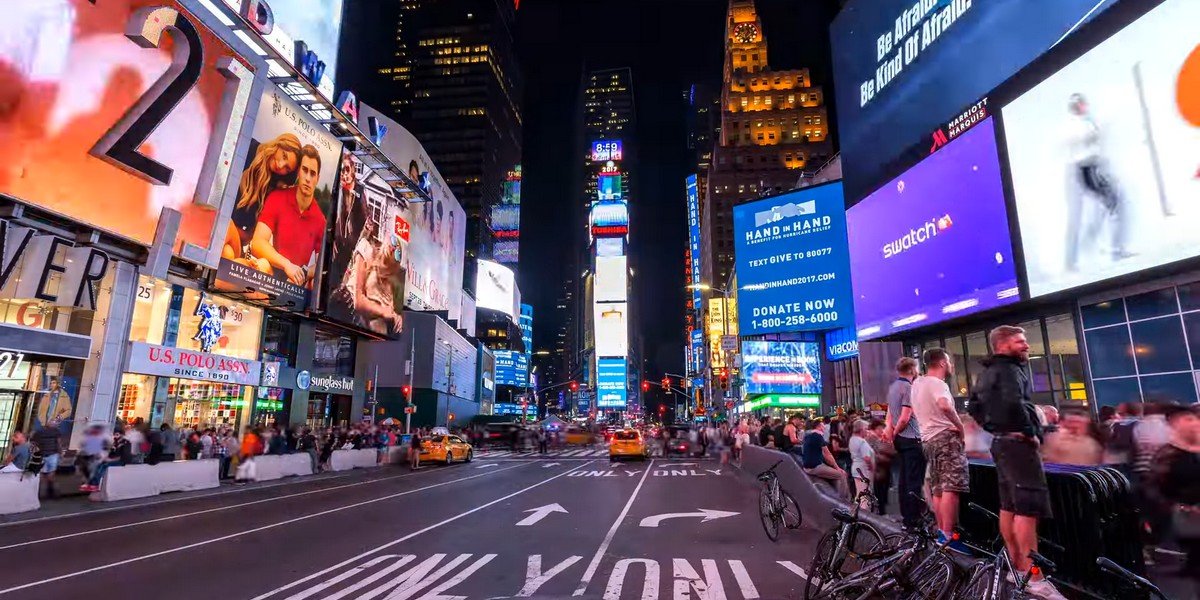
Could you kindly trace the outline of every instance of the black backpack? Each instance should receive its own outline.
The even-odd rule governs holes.
[[[25,470],[26,472],[36,474],[41,472],[45,463],[44,456],[39,446],[29,441],[30,451],[30,457],[26,465]]]

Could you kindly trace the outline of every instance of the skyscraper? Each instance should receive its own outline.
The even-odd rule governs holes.
[[[346,0],[339,60],[339,85],[356,93],[360,100],[377,107],[417,135],[468,214],[467,255],[471,258],[492,258],[495,238],[490,226],[490,207],[501,201],[505,181],[520,162],[522,86],[513,41],[516,6],[511,0]],[[473,260],[468,260],[465,281],[474,283]]]
[[[823,89],[812,82],[808,69],[774,70],[769,66],[765,32],[752,0],[730,0],[727,18],[719,140],[713,152],[706,192],[702,200],[702,258],[703,280],[717,286],[727,283],[734,261],[732,215],[732,206],[746,200],[793,189],[801,172],[818,168],[832,155]]]

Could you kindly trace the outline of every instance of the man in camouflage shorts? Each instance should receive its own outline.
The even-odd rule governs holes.
[[[964,445],[964,428],[957,413],[954,400],[946,381],[953,373],[953,362],[948,352],[941,348],[931,348],[924,353],[926,373],[912,383],[911,400],[913,412],[920,424],[921,444],[929,466],[933,510],[937,521],[939,543],[951,537],[958,520],[959,495],[969,492],[968,465]],[[961,542],[955,541],[949,544],[950,549],[964,554],[969,552]]]

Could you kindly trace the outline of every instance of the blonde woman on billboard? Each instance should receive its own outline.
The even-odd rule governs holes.
[[[285,133],[258,147],[253,159],[242,175],[239,186],[238,197],[227,232],[222,257],[240,263],[245,264],[265,273],[272,273],[271,265],[266,259],[253,257],[246,251],[251,239],[263,204],[267,196],[273,191],[294,186],[297,172],[302,144],[297,136],[291,133]]]

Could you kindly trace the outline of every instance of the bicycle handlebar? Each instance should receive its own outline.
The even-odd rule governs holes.
[[[1096,561],[1097,566],[1102,570],[1123,580],[1144,591],[1148,591],[1160,598],[1166,600],[1167,597],[1153,584],[1144,578],[1122,567],[1106,557],[1098,557]]]
[[[767,469],[757,475],[758,478],[761,478],[765,476],[769,473],[773,473],[778,466],[783,463],[783,458]]]

